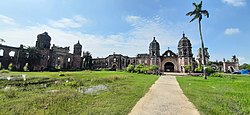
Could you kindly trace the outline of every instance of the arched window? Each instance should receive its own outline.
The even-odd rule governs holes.
[[[11,51],[9,54],[10,57],[14,57],[15,53],[15,51]]]
[[[3,56],[4,50],[2,49],[0,49],[0,56]]]

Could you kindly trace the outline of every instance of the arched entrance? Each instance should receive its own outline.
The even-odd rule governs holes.
[[[168,62],[164,64],[164,71],[167,72],[174,72],[174,64],[172,62]]]
[[[112,65],[111,71],[116,71],[117,67],[117,65]]]

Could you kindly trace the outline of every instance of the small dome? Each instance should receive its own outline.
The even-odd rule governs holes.
[[[191,47],[191,43],[189,39],[185,36],[185,33],[183,33],[183,37],[181,39],[178,44],[178,47],[183,47],[183,46],[187,47]]]
[[[50,41],[51,41],[51,37],[49,36],[47,32],[43,32],[45,33],[39,34],[38,33],[37,37],[39,40]]]
[[[154,36],[153,38],[153,41],[150,43],[149,48],[152,49],[160,49],[160,45],[159,44],[156,40]]]

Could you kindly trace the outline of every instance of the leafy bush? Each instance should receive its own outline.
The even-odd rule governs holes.
[[[8,66],[8,70],[10,70],[11,71],[13,67],[13,64],[11,62]]]
[[[64,83],[65,86],[76,87],[78,86],[78,83],[75,81],[72,81]]]
[[[197,67],[197,69],[196,67],[194,71],[197,73],[199,73],[203,72],[203,68],[201,67]]]
[[[23,71],[28,71],[28,63],[26,63],[23,68]]]
[[[4,70],[0,70],[0,73],[9,73],[11,71],[7,70],[3,69]]]
[[[135,70],[134,71],[135,67],[134,65],[129,64],[127,68],[126,68],[128,72],[134,72]]]
[[[206,71],[208,75],[213,74],[211,73],[215,73],[215,71],[211,66],[207,66],[209,67],[206,67]]]
[[[134,69],[135,71],[135,72],[139,73],[143,73],[143,71],[144,65],[142,64],[138,64],[140,65],[136,65]]]

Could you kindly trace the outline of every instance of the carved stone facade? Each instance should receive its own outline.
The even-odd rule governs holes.
[[[105,58],[99,58],[93,59],[93,67],[97,69],[98,68],[102,68],[121,69],[126,67],[130,64],[135,65],[139,64],[148,65],[155,65],[159,67],[160,67],[160,71],[171,72],[186,72],[183,66],[188,65],[190,65],[192,69],[194,68],[194,64],[192,63],[195,63],[193,56],[191,43],[189,39],[183,33],[183,37],[180,40],[178,46],[178,52],[177,54],[170,50],[169,49],[165,51],[161,56],[160,53],[160,45],[157,41],[155,37],[154,37],[152,42],[149,45],[149,54],[139,54],[135,57],[132,57],[124,56],[120,54],[114,54],[109,56]],[[109,63],[116,63],[115,66]],[[116,57],[120,57],[116,59],[113,58]]]

